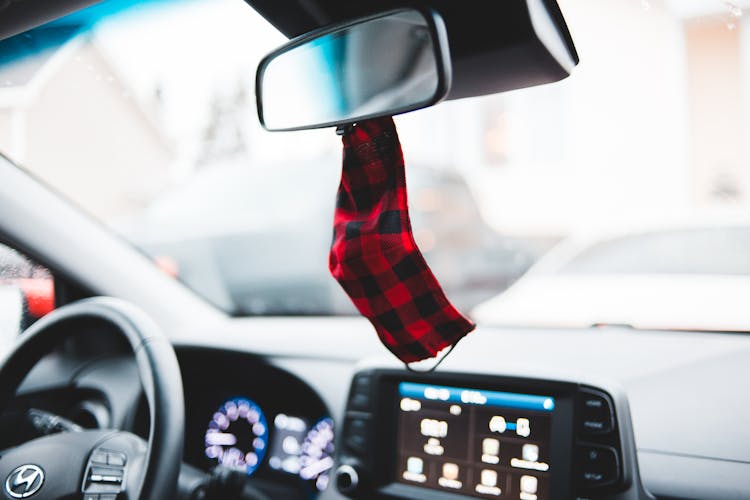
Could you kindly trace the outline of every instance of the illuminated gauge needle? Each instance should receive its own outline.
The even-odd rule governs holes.
[[[300,477],[306,480],[311,479],[328,470],[332,468],[334,462],[332,457],[328,456],[301,469],[300,472]]]
[[[233,434],[229,433],[215,432],[207,432],[205,438],[205,442],[207,446],[211,446],[215,445],[222,446],[232,446],[237,444],[237,437]]]

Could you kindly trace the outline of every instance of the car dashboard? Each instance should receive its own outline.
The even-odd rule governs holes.
[[[260,318],[230,321],[212,334],[197,326],[171,335],[182,371],[186,408],[184,463],[205,473],[220,463],[243,471],[272,498],[434,498],[450,500],[465,498],[515,498],[537,500],[564,498],[745,498],[750,488],[750,457],[743,443],[750,442],[750,408],[743,388],[750,372],[746,362],[750,341],[746,335],[687,332],[650,332],[619,328],[595,328],[583,330],[480,329],[461,342],[435,373],[412,373],[384,354],[366,322],[351,318]],[[84,332],[42,360],[25,381],[1,424],[18,432],[2,433],[3,449],[25,435],[12,419],[31,407],[53,412],[87,427],[117,427],[148,436],[147,409],[128,348],[106,332]]]
[[[575,388],[577,395],[589,388],[611,398],[614,409],[616,433],[589,437],[571,429],[573,447],[589,443],[615,447],[622,462],[620,489],[605,489],[586,498],[628,498],[627,494],[643,498],[673,499],[678,498],[736,499],[747,498],[750,486],[750,455],[744,443],[750,442],[750,429],[743,423],[750,419],[750,401],[745,394],[745,381],[750,379],[750,337],[744,334],[678,331],[648,331],[613,326],[579,329],[494,328],[482,326],[465,338],[433,374],[416,375],[408,371],[382,348],[367,321],[353,318],[256,318],[233,321],[210,340],[213,347],[250,351],[307,382],[329,408],[337,426],[336,468],[362,459],[350,453],[346,442],[353,410],[350,395],[357,374],[389,372],[390,396],[383,398],[380,383],[375,384],[373,421],[393,426],[398,420],[397,383],[415,381],[426,385],[536,395],[554,395],[556,386]],[[394,466],[398,456],[394,433],[370,427],[375,448],[387,450],[389,459],[381,459],[380,466],[366,467],[365,483],[372,477],[378,494],[390,494],[389,488],[404,471]],[[201,328],[183,331],[175,340],[179,345],[207,345]],[[467,498],[467,493],[429,489],[429,498]],[[570,483],[578,484],[580,458],[569,454]],[[343,495],[334,487],[329,487],[320,498],[340,499]],[[620,444],[607,444],[616,437]]]

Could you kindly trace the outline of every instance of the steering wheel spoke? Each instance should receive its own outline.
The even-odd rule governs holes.
[[[125,432],[119,432],[97,443],[88,456],[85,466],[81,488],[85,499],[87,494],[93,498],[109,495],[117,495],[124,492],[126,498],[132,498],[140,484],[140,480],[143,476],[148,450],[147,442],[133,434]]]
[[[94,430],[77,433],[61,433],[37,438],[7,451],[0,459],[0,475],[6,495],[15,498],[29,498],[37,495],[41,498],[54,498],[80,494],[82,473],[92,448],[99,442],[114,434],[113,431]]]

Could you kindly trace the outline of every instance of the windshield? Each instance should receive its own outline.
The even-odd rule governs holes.
[[[570,78],[559,83],[496,95],[450,102],[395,118],[406,156],[407,183],[416,240],[450,299],[462,310],[503,306],[496,299],[555,245],[606,228],[607,238],[593,238],[559,266],[558,279],[575,274],[744,276],[750,274],[750,228],[743,227],[750,185],[750,25],[742,15],[744,3],[712,0],[563,0],[559,1],[582,60]],[[287,40],[242,0],[187,0],[123,3],[85,24],[79,18],[46,26],[0,43],[0,151],[58,190],[152,257],[155,264],[231,315],[315,315],[352,314],[356,311],[327,270],[335,198],[341,167],[341,142],[332,129],[272,134],[260,129],[255,111],[254,76],[260,58]],[[663,220],[662,230],[633,236],[632,228]],[[618,286],[616,277],[602,285],[597,294]],[[687,229],[697,217],[711,222]]]
[[[750,227],[716,227],[679,230],[675,229],[625,236],[597,243],[586,248],[559,269],[560,274],[581,274],[598,275],[617,274],[638,275],[657,274],[711,275],[715,276],[728,275],[750,275]]]

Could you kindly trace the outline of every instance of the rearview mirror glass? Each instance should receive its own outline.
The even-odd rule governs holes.
[[[402,9],[373,16],[308,34],[296,39],[264,58],[259,65],[256,81],[257,104],[260,121],[267,130],[294,130],[341,125],[376,117],[397,114],[433,105],[445,97],[450,87],[450,59],[444,25],[436,13],[425,13],[412,9]]]

